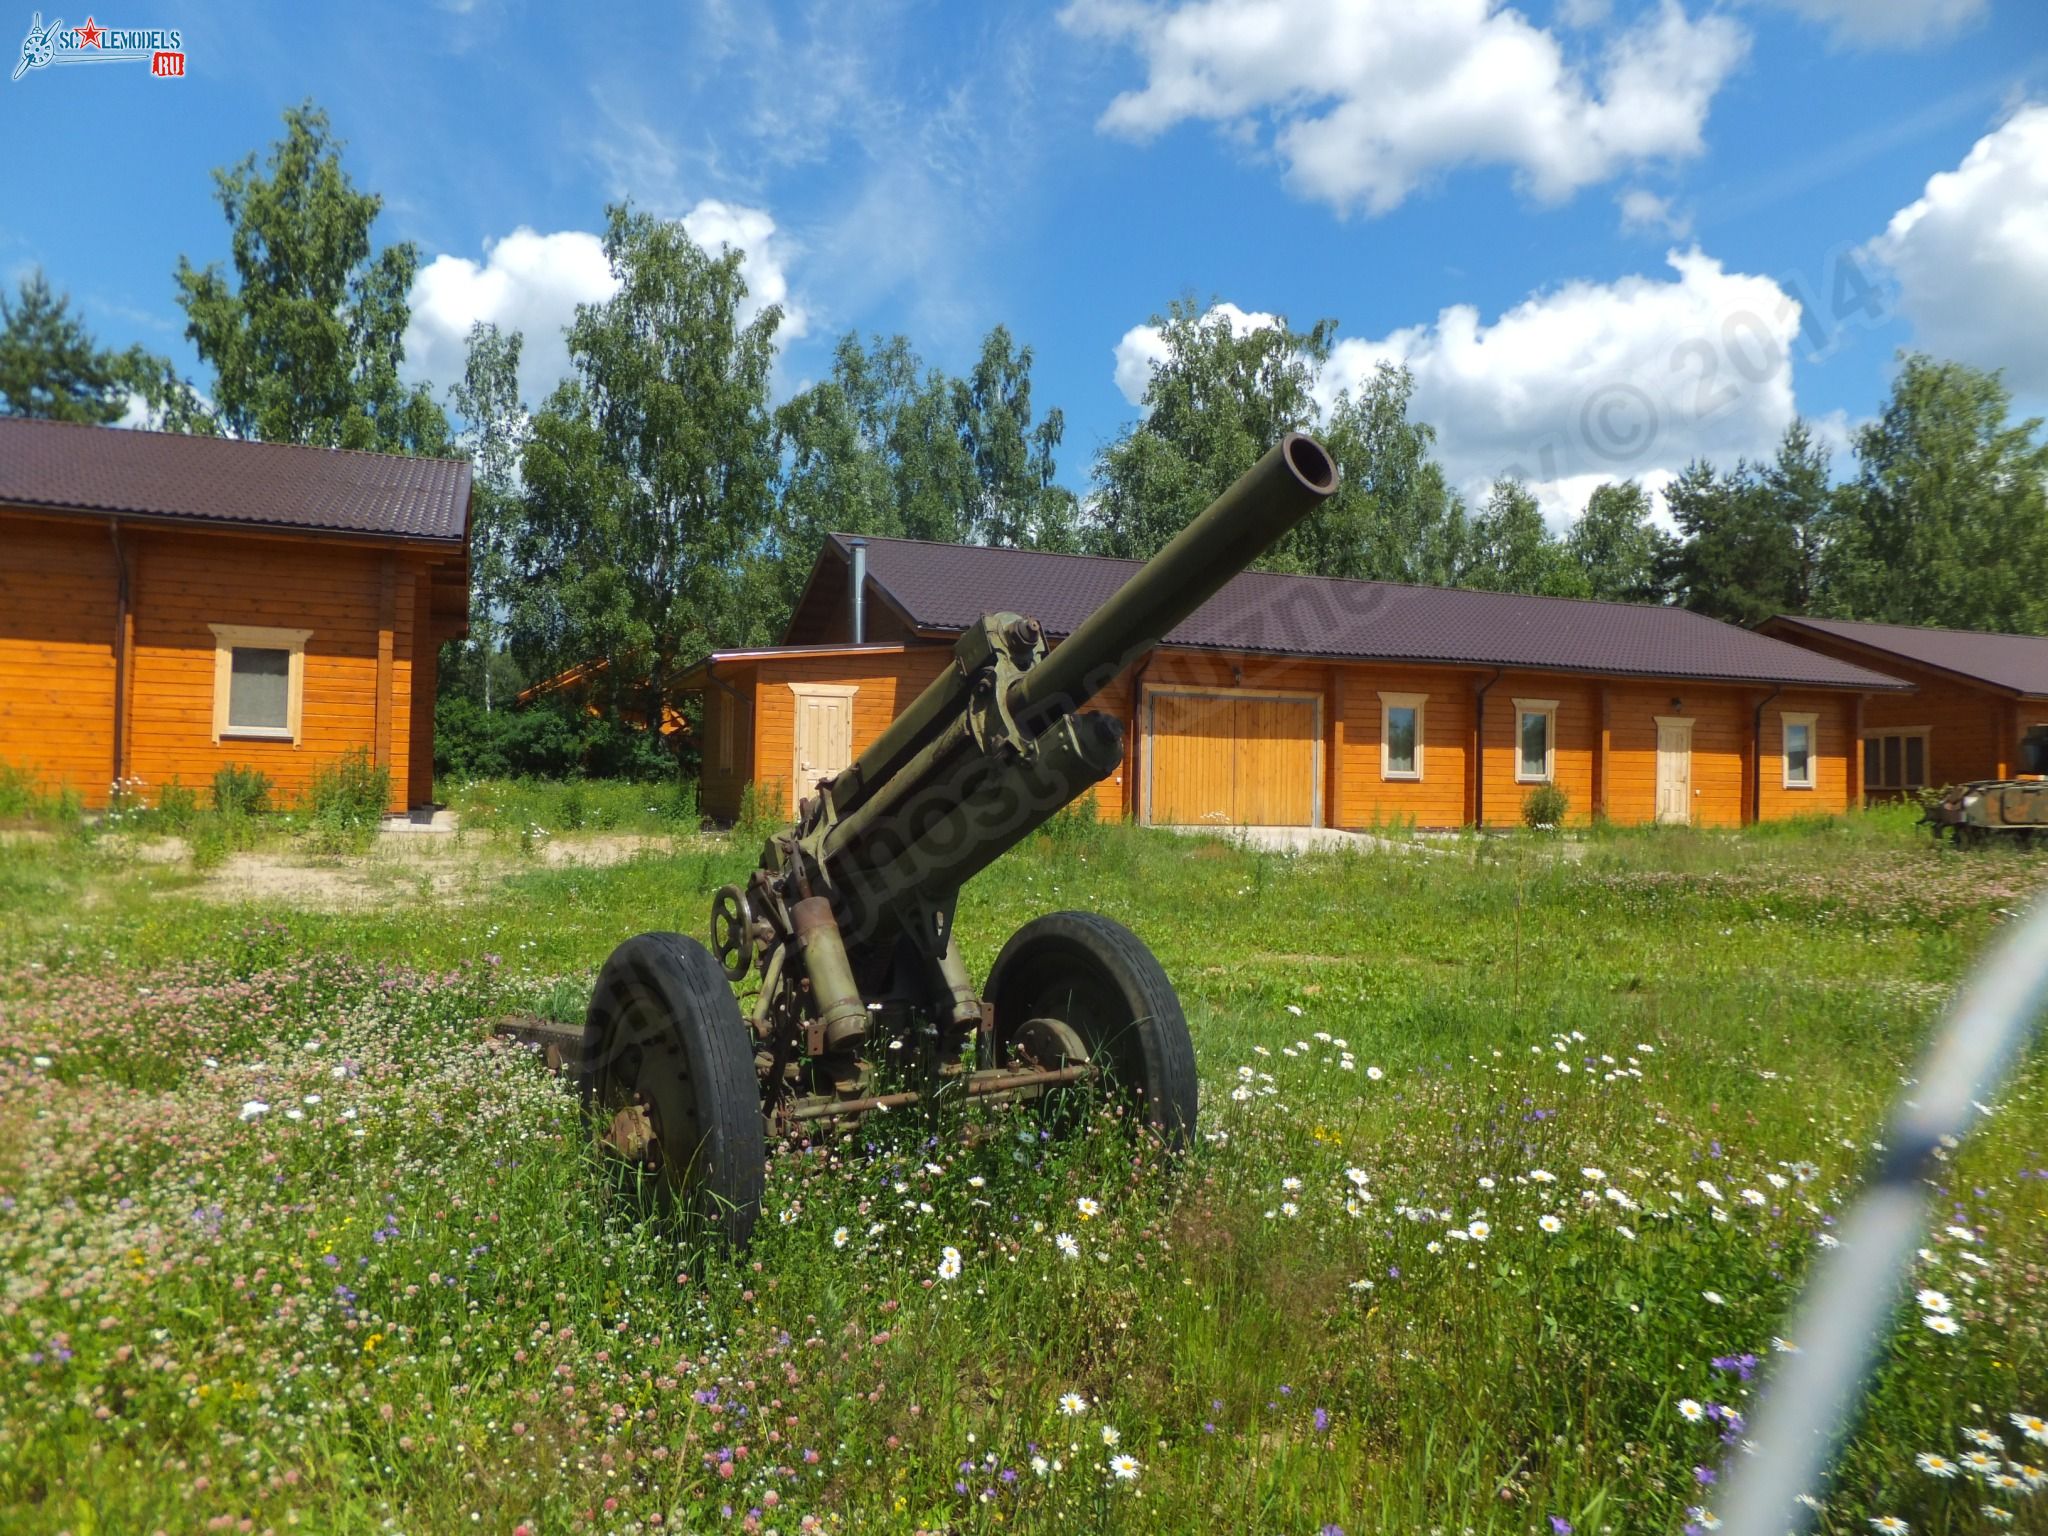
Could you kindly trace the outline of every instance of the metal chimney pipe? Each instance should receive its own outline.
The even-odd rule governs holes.
[[[854,538],[849,541],[850,552],[851,612],[851,642],[862,645],[865,641],[865,611],[866,545],[864,539]]]

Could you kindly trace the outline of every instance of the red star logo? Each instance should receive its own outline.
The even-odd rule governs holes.
[[[89,16],[86,23],[75,30],[77,45],[82,48],[89,47],[98,48],[102,46],[101,41],[103,30],[97,27],[93,18]]]

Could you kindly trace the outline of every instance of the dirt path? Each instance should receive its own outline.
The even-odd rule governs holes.
[[[457,904],[476,899],[518,873],[538,868],[603,868],[649,854],[668,854],[678,840],[656,834],[596,833],[552,837],[528,855],[504,841],[420,835],[384,835],[364,854],[321,859],[286,846],[235,853],[208,874],[190,893],[213,903],[258,903],[301,910],[352,911],[422,902]],[[189,856],[177,839],[159,839],[137,855],[150,863],[178,864]]]

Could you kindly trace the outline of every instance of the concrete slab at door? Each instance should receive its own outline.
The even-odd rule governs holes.
[[[1690,717],[1657,716],[1656,819],[1659,824],[1689,825],[1693,818],[1692,743],[1694,722]]]

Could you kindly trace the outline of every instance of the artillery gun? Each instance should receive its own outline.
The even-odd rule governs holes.
[[[736,1245],[750,1236],[764,1188],[765,1139],[871,1114],[994,1098],[1036,1098],[1055,1124],[1074,1123],[1076,1102],[1109,1095],[1173,1148],[1186,1143],[1197,1113],[1193,1044],[1173,987],[1149,949],[1126,927],[1099,913],[1058,912],[1030,921],[1007,940],[981,990],[969,975],[953,924],[960,887],[1120,765],[1124,749],[1120,720],[1082,707],[1337,489],[1337,469],[1315,439],[1290,433],[1056,647],[1032,618],[989,614],[959,637],[950,665],[857,759],[802,802],[792,827],[768,839],[752,877],[715,895],[709,946],[679,933],[644,933],[617,947],[599,974],[578,1050],[585,1109],[614,1170],[692,1229]],[[744,1017],[733,985],[756,979]]]
[[[1945,830],[1958,846],[1979,846],[1996,839],[2030,843],[2036,836],[2048,838],[2048,778],[1979,781],[1951,787],[1922,816],[1938,839]],[[2035,726],[2021,739],[2020,773],[2038,776],[2048,775],[2048,726]]]

